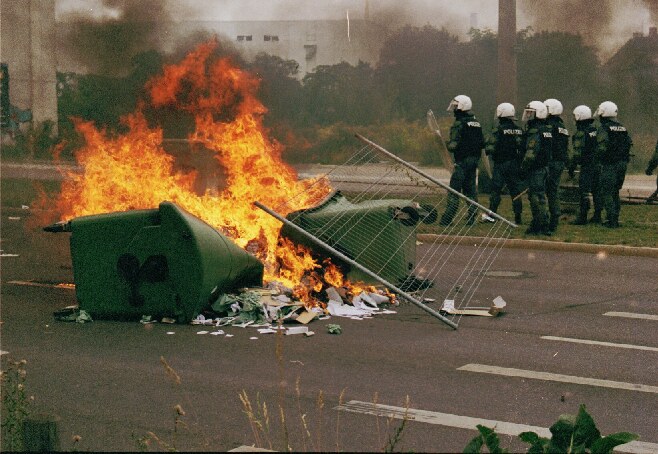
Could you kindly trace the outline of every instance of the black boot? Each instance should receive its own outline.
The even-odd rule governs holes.
[[[522,225],[522,217],[520,213],[515,213],[515,224],[518,225]]]
[[[551,232],[551,233],[556,231],[557,230],[558,222],[558,218],[554,217],[551,217],[547,228],[546,231]]]
[[[600,211],[595,211],[592,217],[589,221],[589,223],[595,223],[599,224],[602,222],[601,213]]]

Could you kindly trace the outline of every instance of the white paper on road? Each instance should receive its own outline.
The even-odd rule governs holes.
[[[352,306],[347,305],[333,301],[329,301],[327,304],[327,309],[329,313],[333,316],[352,317],[356,316],[359,317],[371,314],[371,310],[365,310]]]

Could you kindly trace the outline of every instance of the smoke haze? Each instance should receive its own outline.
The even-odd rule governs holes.
[[[395,0],[335,0],[322,2],[307,0],[281,0],[264,2],[260,0],[57,0],[57,20],[61,27],[60,38],[60,66],[82,66],[86,69],[114,75],[127,72],[132,56],[141,51],[152,49],[170,52],[183,41],[189,41],[191,35],[210,34],[199,25],[205,22],[251,20],[344,20],[348,11],[351,19],[363,19],[367,10],[369,19],[393,29],[408,24],[419,26],[427,24],[445,29],[464,40],[470,27],[497,30],[498,11],[497,2],[489,0],[413,0],[402,2]],[[529,26],[536,32],[547,31],[562,31],[580,34],[586,44],[595,48],[603,60],[607,59],[636,32],[646,33],[649,27],[658,23],[658,0],[599,0],[594,4],[580,0],[517,0],[517,29]],[[186,23],[195,23],[198,28],[194,31],[188,27],[183,34]]]

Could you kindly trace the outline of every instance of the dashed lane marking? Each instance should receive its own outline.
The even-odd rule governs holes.
[[[654,386],[622,382],[600,379],[559,374],[552,373],[518,369],[479,364],[468,364],[456,369],[458,370],[498,375],[550,381],[562,382],[610,388],[634,391],[653,393],[658,394],[658,386]]]
[[[632,349],[642,350],[647,351],[653,351],[658,352],[658,347],[654,347],[638,345],[628,344],[615,343],[582,339],[551,336],[541,336],[541,339],[560,341],[583,344],[603,346],[619,348]]]
[[[631,318],[651,320],[658,320],[658,315],[646,314],[633,313],[627,312],[618,312],[610,311],[612,312],[607,312],[602,315],[609,316],[620,317]]]
[[[495,429],[498,434],[516,436],[523,432],[532,431],[543,437],[549,438],[552,436],[548,428],[488,419],[478,418],[431,411],[378,404],[362,401],[352,400],[334,408],[335,410],[406,420],[476,431],[478,424]],[[658,444],[634,441],[615,447],[613,451],[637,454],[658,454]]]

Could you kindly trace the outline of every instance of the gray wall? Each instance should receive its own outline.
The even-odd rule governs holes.
[[[23,110],[31,109],[34,122],[53,121],[57,124],[57,119],[55,25],[55,0],[0,0],[0,60],[8,65],[10,85],[9,92],[11,104]]]
[[[245,58],[251,59],[261,51],[288,60],[296,60],[299,65],[299,76],[303,77],[305,73],[312,72],[317,66],[337,64],[344,61],[355,66],[361,60],[375,65],[388,32],[385,28],[373,22],[358,19],[350,21],[348,38],[347,20],[273,21],[259,21],[209,22],[193,24],[205,28],[231,41],[243,54]]]

